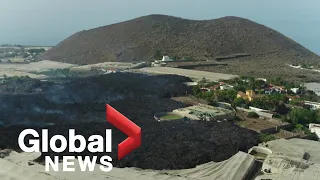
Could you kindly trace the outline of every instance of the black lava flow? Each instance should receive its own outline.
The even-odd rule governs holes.
[[[112,153],[101,153],[95,154],[87,151],[77,154],[72,154],[68,152],[58,153],[51,152],[43,154],[38,160],[43,161],[44,156],[84,155],[99,156],[110,155],[113,159],[113,166],[118,167],[136,167],[144,169],[176,169],[191,168],[204,163],[212,161],[219,162],[227,159],[240,151],[246,151],[253,146],[259,143],[258,133],[241,128],[230,122],[192,122],[174,121],[158,122],[153,119],[153,115],[158,112],[172,111],[174,109],[184,107],[183,104],[170,99],[173,96],[179,96],[192,92],[190,88],[182,83],[191,80],[184,77],[171,75],[157,76],[150,76],[138,74],[122,73],[77,79],[70,82],[61,84],[53,83],[35,83],[21,84],[23,91],[41,87],[44,92],[40,94],[26,95],[16,87],[15,94],[0,94],[1,105],[0,114],[0,120],[3,124],[0,128],[0,148],[8,148],[20,151],[18,144],[18,136],[23,129],[30,128],[35,129],[40,133],[43,128],[48,129],[50,137],[56,134],[61,134],[68,138],[68,129],[76,129],[76,133],[88,137],[94,134],[105,135],[105,129],[112,129],[112,135],[113,149]],[[142,128],[142,143],[140,147],[120,161],[117,160],[117,145],[126,138],[124,134],[105,121],[105,106],[107,102]],[[6,91],[0,86],[1,92]]]

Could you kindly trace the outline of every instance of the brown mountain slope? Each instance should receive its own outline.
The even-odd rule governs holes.
[[[246,19],[235,17],[227,17],[211,20],[197,21],[162,15],[150,15],[119,23],[97,28],[76,33],[63,41],[56,46],[45,53],[41,58],[64,62],[80,64],[88,64],[109,61],[149,61],[154,59],[155,52],[159,50],[163,53],[171,56],[186,57],[192,57],[198,60],[207,59],[214,59],[218,56],[225,56],[240,53],[246,53],[252,55],[245,58],[248,62],[253,63],[258,65],[262,61],[268,65],[273,65],[297,62],[309,62],[315,64],[319,63],[319,57],[297,43],[274,30]]]

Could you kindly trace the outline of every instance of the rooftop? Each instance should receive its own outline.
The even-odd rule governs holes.
[[[267,156],[267,157],[263,164],[262,169],[268,169],[271,171],[269,173],[265,173],[256,177],[256,180],[261,179],[288,180],[294,179],[298,180],[302,180],[306,179],[315,180],[319,179],[320,169],[320,157],[319,153],[320,143],[315,141],[306,140],[300,139],[291,139],[289,140],[281,139],[278,140],[270,141],[269,140],[267,148],[271,150],[272,154]],[[265,145],[259,145],[263,147]]]

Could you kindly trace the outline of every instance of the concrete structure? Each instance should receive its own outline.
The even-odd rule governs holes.
[[[173,110],[173,112],[178,114],[182,116],[182,117],[186,117],[192,120],[201,120],[205,121],[220,120],[233,120],[235,117],[235,112],[231,110],[222,108],[220,107],[216,107],[203,104],[199,104],[199,105],[192,106],[184,108]]]
[[[250,101],[254,101],[252,100],[259,98],[264,97],[264,95],[256,94],[255,91],[251,90],[247,90],[246,93],[244,93],[240,91],[238,92],[237,97],[237,98],[241,98],[246,99]]]
[[[320,180],[320,155],[319,151],[320,147],[320,143],[319,142],[294,138],[289,140],[281,139],[267,142],[266,144],[260,144],[259,147],[263,147],[268,149],[273,153],[267,155],[263,163],[261,171],[255,178],[255,180],[271,179],[274,180]]]
[[[249,105],[249,109],[257,113],[260,117],[269,118],[269,119],[273,118],[274,114],[275,113],[270,112],[270,111],[254,107],[250,106]]]
[[[170,56],[163,56],[162,61],[165,62],[170,61],[174,61],[168,57]]]
[[[266,111],[257,111],[259,112],[255,112],[261,117],[270,119],[273,118],[274,114],[270,113]]]
[[[316,102],[306,101],[304,101],[304,104],[307,105],[311,106],[311,110],[316,110],[320,109],[320,103]]]
[[[271,155],[272,153],[273,152],[269,149],[265,147],[259,146],[255,146],[253,147],[250,149],[249,149],[248,153],[251,154],[252,154],[253,150],[254,151],[268,155]]]
[[[227,74],[217,73],[202,71],[193,70],[177,68],[165,67],[147,67],[145,68],[141,68],[139,71],[143,73],[160,74],[172,74],[184,76],[188,77],[193,79],[200,80],[204,78],[210,81],[215,81],[232,79],[233,78],[238,77],[237,75],[233,75]]]
[[[221,162],[209,162],[189,169],[169,170],[155,170],[131,168],[113,168],[111,172],[106,173],[100,170],[98,164],[94,167],[94,171],[83,171],[82,173],[78,162],[73,160],[75,172],[52,171],[44,172],[44,166],[38,163],[29,164],[41,155],[41,153],[19,153],[9,150],[0,151],[1,158],[0,159],[0,174],[1,180],[26,179],[31,180],[62,180],[87,179],[104,180],[133,180],[137,179],[142,180],[243,180],[247,179],[260,180],[320,180],[320,154],[319,152],[320,146],[319,142],[300,139],[291,139],[289,140],[279,139],[251,148],[248,153],[240,151],[230,158]],[[63,164],[59,163],[58,168],[62,170]]]
[[[45,172],[45,167],[38,163],[29,163],[41,155],[40,153],[30,153],[4,152],[4,158],[0,158],[0,174],[1,180],[76,180],[88,180],[92,179],[97,180],[169,180],[239,180],[252,179],[252,171],[256,166],[255,159],[253,156],[243,152],[239,152],[227,160],[220,162],[209,162],[189,169],[169,170],[151,170],[147,169],[145,170],[134,168],[118,168],[114,167],[110,172],[106,173],[100,170],[100,165],[98,164],[94,165],[93,171],[82,171],[77,160],[71,162],[74,164],[75,172],[51,171]],[[58,167],[60,171],[63,167],[63,164],[59,163]]]
[[[256,146],[252,147],[251,149],[249,149],[248,153],[254,156],[255,156],[256,159],[260,161],[264,161],[267,156],[272,154],[272,151],[270,149],[263,147]]]
[[[155,60],[155,62],[168,62],[175,61],[169,58],[171,57],[167,56],[163,56],[162,60]]]
[[[315,133],[318,137],[319,139],[320,137],[320,124],[318,124],[310,123],[309,126],[309,130],[313,133]]]
[[[249,109],[255,111],[255,112],[259,112],[268,111],[266,110],[262,109],[250,106],[249,105]]]
[[[285,122],[282,122],[281,120],[273,118],[267,117],[269,118],[262,118],[264,119],[258,118],[259,119],[251,118],[247,118],[241,123],[243,128],[244,127],[253,130],[259,133],[266,133],[270,134],[273,133],[277,133],[282,129],[292,129],[293,125],[289,123]],[[236,107],[237,111],[242,111],[248,113],[253,111],[251,110],[239,107]],[[260,110],[260,112],[258,111],[257,113],[261,115],[262,115]]]
[[[320,83],[305,83],[304,86],[309,90],[313,91],[314,92],[319,96],[320,96]]]

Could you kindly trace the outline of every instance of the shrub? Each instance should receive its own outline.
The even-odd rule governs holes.
[[[241,98],[235,98],[233,102],[232,103],[233,106],[235,107],[245,105],[246,103],[245,99]]]
[[[283,117],[279,114],[276,114],[272,117],[280,119]]]
[[[271,141],[276,139],[277,138],[272,135],[268,134],[262,134],[264,133],[260,134],[260,141],[262,142],[266,142]]]
[[[317,141],[319,140],[319,136],[318,138],[317,134],[313,133],[309,132],[311,133],[306,134],[308,135],[306,139],[310,140]]]
[[[249,118],[259,118],[259,115],[255,112],[249,112],[247,116]]]
[[[317,141],[319,138],[316,134],[311,132],[308,128],[301,124],[296,124],[294,130],[293,128],[293,132],[301,132],[305,134],[306,136],[307,134],[307,138],[305,139],[313,140]]]

